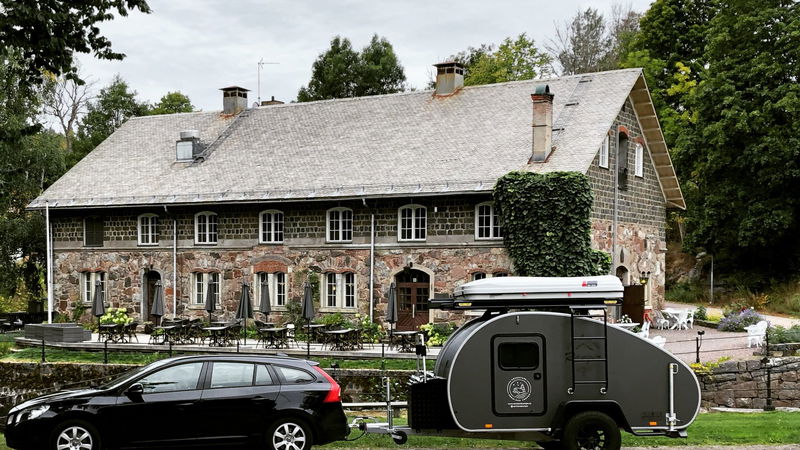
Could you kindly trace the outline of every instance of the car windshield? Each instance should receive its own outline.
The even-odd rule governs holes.
[[[143,366],[124,372],[124,373],[101,385],[97,386],[97,388],[102,390],[111,388],[140,373],[144,371],[148,366]]]

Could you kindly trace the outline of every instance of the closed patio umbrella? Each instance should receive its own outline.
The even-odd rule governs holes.
[[[393,329],[394,325],[398,320],[398,311],[396,290],[396,286],[394,282],[392,282],[389,289],[388,296],[388,302],[386,316],[386,320],[390,325],[389,340],[391,345],[393,333]],[[383,347],[384,344],[382,342],[382,357],[384,352]]]
[[[106,313],[104,302],[104,294],[101,283],[98,279],[95,283],[94,294],[91,311],[93,316],[97,317],[98,321],[98,333],[100,330],[100,317]]]
[[[310,322],[315,316],[312,296],[312,292],[310,284],[307,281],[304,285],[304,291],[302,309],[302,316],[307,322],[307,358],[310,358],[310,339],[311,341]]]
[[[238,307],[237,306],[236,317],[237,321],[243,321],[244,323],[243,327],[244,337],[244,345],[246,345],[246,335],[247,319],[253,317],[253,310],[250,297],[250,288],[248,282],[242,282],[242,290]]]
[[[157,281],[154,288],[153,303],[150,314],[159,318],[159,325],[161,324],[161,320],[164,314],[164,296],[163,287],[161,281]]]
[[[212,314],[216,309],[215,285],[209,282],[207,290],[204,309],[208,312],[209,316],[209,325],[213,321]]]
[[[265,321],[271,312],[271,304],[270,299],[269,286],[267,281],[262,281],[260,287],[261,285],[260,296],[260,301],[258,311],[265,315]]]

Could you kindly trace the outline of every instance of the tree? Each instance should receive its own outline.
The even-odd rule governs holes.
[[[169,92],[165,95],[149,110],[148,114],[152,115],[163,114],[168,114],[193,112],[195,109],[190,100],[187,96],[178,91],[174,92]]]
[[[109,136],[127,120],[132,117],[146,115],[149,109],[147,103],[140,103],[136,98],[137,93],[129,88],[128,84],[117,74],[110,84],[102,89],[94,101],[90,102],[87,108],[87,113],[79,126],[74,151],[69,155],[68,164],[70,168]]]
[[[614,68],[613,62],[608,58],[612,51],[612,41],[607,31],[605,17],[596,10],[588,7],[585,11],[580,11],[573,17],[572,21],[556,28],[556,37],[548,44],[548,49],[560,67],[560,74],[567,75],[600,71]]]
[[[607,26],[609,34],[610,44],[609,52],[607,56],[607,60],[609,68],[615,68],[619,67],[624,56],[632,49],[634,41],[637,36],[640,29],[640,22],[643,15],[639,12],[634,10],[630,5],[624,5],[616,3],[612,5],[612,14],[609,22]]]
[[[145,0],[98,0],[86,1],[60,0],[0,0],[0,48],[15,48],[21,52],[21,64],[24,68],[24,75],[21,81],[26,84],[41,84],[46,72],[57,75],[63,75],[69,80],[80,81],[74,62],[74,52],[93,53],[98,59],[121,60],[126,55],[112,51],[110,41],[99,32],[98,23],[114,19],[114,15],[109,11],[114,10],[121,16],[127,16],[129,11],[138,10],[144,13],[150,13],[150,8]]]
[[[406,79],[403,66],[399,62],[392,46],[386,38],[379,38],[376,33],[371,39],[370,44],[363,48],[359,56],[358,81],[355,87],[355,96],[377,95],[395,93],[403,91]]]
[[[739,0],[730,2],[710,21],[705,50],[700,57],[709,64],[688,103],[695,118],[678,140],[678,150],[674,153],[676,165],[682,175],[688,204],[686,247],[695,250],[702,248],[714,255],[719,268],[738,274],[737,281],[758,288],[759,283],[792,275],[800,268],[800,181],[800,86],[797,82],[800,76],[800,5],[790,0]]]
[[[464,56],[466,64],[465,85],[479,85],[539,78],[550,74],[549,68],[551,61],[550,57],[537,48],[534,41],[529,39],[524,32],[513,39],[509,37],[504,40],[495,51],[491,46],[482,45],[479,49],[470,48]]]
[[[89,82],[80,83],[62,76],[45,83],[46,89],[43,105],[44,114],[55,119],[60,127],[65,139],[67,153],[71,153],[75,137],[76,127],[80,118],[85,114],[87,105],[91,99],[91,89],[95,83]],[[75,75],[80,76],[79,70]]]
[[[44,225],[42,215],[25,210],[26,205],[47,186],[62,174],[64,169],[61,136],[51,132],[37,133],[39,127],[35,120],[39,112],[42,99],[42,89],[34,89],[25,82],[29,74],[21,51],[6,48],[0,51],[0,128],[3,136],[0,140],[0,295],[14,295],[22,285],[34,300],[42,297],[41,269],[45,253]]]
[[[298,93],[298,101],[302,102],[338,98],[343,98],[400,92],[404,89],[406,77],[390,43],[385,39],[374,35],[370,43],[359,53],[353,50],[351,42],[346,38],[336,36],[331,42],[330,48],[319,56],[312,66],[312,76],[307,87],[303,86]]]

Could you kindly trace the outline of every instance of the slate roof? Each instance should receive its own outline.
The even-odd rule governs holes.
[[[423,195],[490,191],[497,178],[512,170],[587,172],[607,131],[634,87],[645,82],[639,69],[629,69],[552,79],[514,82],[464,88],[454,96],[437,98],[429,91],[263,107],[246,111],[234,118],[215,111],[132,118],[29,205],[41,209],[48,200],[50,208],[62,208],[288,200]],[[531,152],[532,91],[539,84],[548,84],[554,96],[554,151],[546,163],[528,165]],[[175,144],[181,130],[198,129],[207,154],[203,161],[189,164],[175,161]],[[679,207],[683,201],[679,188],[676,195],[665,192],[666,199]],[[675,176],[669,161],[669,175]]]

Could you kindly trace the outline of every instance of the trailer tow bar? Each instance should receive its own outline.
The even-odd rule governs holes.
[[[674,363],[670,363],[669,366],[669,412],[666,417],[669,428],[668,431],[672,432],[676,431],[675,427],[678,420],[675,413],[674,400],[675,393],[674,390],[674,377],[678,371],[678,364]]]

